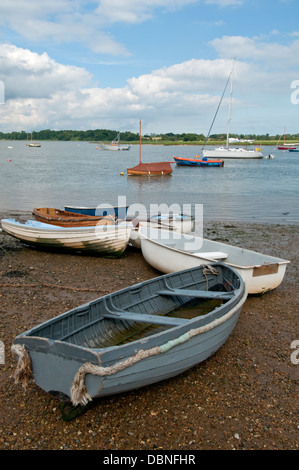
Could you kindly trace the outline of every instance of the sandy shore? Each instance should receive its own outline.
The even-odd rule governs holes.
[[[290,260],[283,283],[274,291],[261,296],[248,296],[235,330],[223,347],[208,360],[176,378],[127,394],[99,399],[83,414],[70,421],[64,419],[59,401],[41,390],[33,382],[26,391],[11,379],[17,361],[9,349],[16,335],[56,315],[102,295],[158,275],[143,259],[140,251],[129,247],[120,259],[114,260],[78,255],[41,252],[23,245],[5,233],[0,233],[0,290],[1,308],[0,339],[5,347],[5,363],[0,366],[0,450],[42,450],[218,450],[298,450],[298,390],[299,366],[291,362],[292,342],[299,339],[298,310],[299,226],[294,226],[212,222],[205,225],[205,236]],[[25,220],[28,213],[0,213],[0,218],[16,217]]]

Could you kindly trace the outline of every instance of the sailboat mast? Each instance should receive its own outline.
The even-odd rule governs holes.
[[[284,128],[284,146],[285,144],[285,126]]]
[[[139,150],[140,162],[141,164],[141,119],[140,121],[140,149]]]
[[[231,74],[231,78],[230,93],[229,112],[227,124],[227,131],[226,148],[230,147],[229,146],[229,134],[230,126],[231,116],[232,98],[233,88],[234,70],[235,60],[234,58],[233,66]]]

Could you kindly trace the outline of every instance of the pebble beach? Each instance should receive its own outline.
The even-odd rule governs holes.
[[[47,394],[33,383],[25,390],[12,379],[17,362],[10,349],[16,335],[65,311],[108,293],[160,275],[146,263],[138,249],[129,246],[119,259],[108,259],[92,256],[46,252],[27,247],[4,232],[0,232],[0,300],[1,304],[0,339],[5,349],[5,361],[0,366],[0,450],[55,450],[144,451],[259,450],[299,450],[298,393],[299,366],[294,344],[299,338],[298,308],[299,226],[230,222],[207,222],[204,227],[204,236],[289,260],[284,280],[278,288],[265,294],[248,296],[235,329],[223,347],[209,359],[179,376],[157,384],[125,394],[97,399],[82,413],[68,420],[64,407],[57,398]],[[17,218],[22,221],[30,217],[30,213],[1,211],[0,218]]]

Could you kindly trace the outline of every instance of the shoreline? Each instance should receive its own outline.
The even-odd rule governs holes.
[[[297,287],[299,264],[299,229],[297,225],[266,224],[229,221],[205,221],[204,236],[290,260],[283,283],[273,291],[260,296],[248,296],[235,329],[221,349],[209,359],[179,376],[133,392],[96,400],[86,412],[71,421],[64,421],[58,399],[44,392],[33,383],[25,391],[11,379],[17,363],[10,350],[14,336],[48,319],[102,295],[159,275],[144,260],[140,250],[129,247],[119,259],[114,260],[80,255],[52,253],[27,247],[3,232],[0,232],[0,289],[1,307],[0,339],[5,345],[5,364],[0,365],[0,449],[5,450],[172,450],[299,450],[297,414],[299,367],[291,362],[292,342],[298,339],[298,291]],[[0,218],[19,217],[21,221],[27,218],[31,211],[0,211]]]
[[[165,140],[164,142],[158,141],[159,142],[144,140],[142,140],[142,145],[163,146],[222,146],[227,142],[223,140],[214,140],[206,142],[204,141],[169,141]],[[248,142],[230,142],[229,146],[236,147],[253,147],[268,146],[277,147],[277,141],[254,141],[250,143]],[[106,145],[110,145],[112,141],[99,141],[81,140],[73,139],[67,140],[51,139],[45,140],[36,138],[40,142],[62,142],[87,143],[99,145],[102,144]],[[133,141],[122,141],[120,145],[125,145],[140,146],[139,138]],[[1,142],[27,142],[27,139],[20,139],[16,140],[10,139],[0,139]],[[288,141],[283,145],[291,145],[298,146],[299,144]]]

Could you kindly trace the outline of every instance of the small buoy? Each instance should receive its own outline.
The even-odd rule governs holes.
[[[11,159],[7,159],[8,162],[13,161]]]
[[[121,172],[120,175],[123,175],[124,173],[125,172]]]

